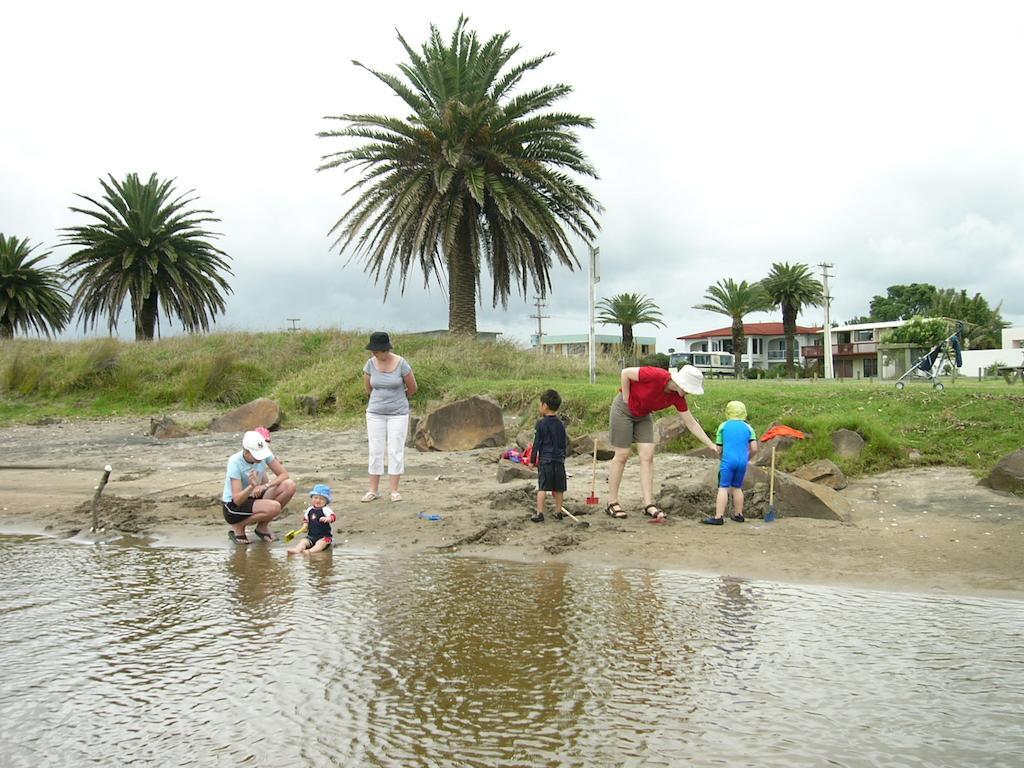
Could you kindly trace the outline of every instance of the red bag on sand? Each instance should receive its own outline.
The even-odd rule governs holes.
[[[531,442],[524,450],[522,454],[522,463],[529,465],[533,463],[533,447]]]
[[[800,431],[784,425],[777,425],[770,428],[761,436],[760,441],[765,442],[776,437],[790,437],[798,439],[804,439],[805,435]]]

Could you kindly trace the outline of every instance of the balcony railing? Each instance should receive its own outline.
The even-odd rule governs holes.
[[[873,341],[869,342],[859,342],[836,344],[832,345],[833,356],[845,356],[866,355],[875,354],[878,349],[878,342]],[[824,355],[824,346],[806,346],[801,348],[801,354],[807,358],[822,358]]]

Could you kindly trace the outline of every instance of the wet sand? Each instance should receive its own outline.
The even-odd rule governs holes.
[[[407,473],[400,484],[404,501],[358,503],[366,489],[365,436],[361,430],[338,431],[284,430],[274,434],[272,447],[299,486],[299,493],[273,527],[279,534],[298,525],[310,488],[319,481],[332,485],[339,520],[334,527],[337,547],[402,554],[437,553],[488,557],[528,562],[561,561],[689,571],[806,584],[845,585],[903,591],[984,594],[1024,597],[1024,499],[984,488],[968,470],[946,467],[904,470],[853,480],[842,494],[854,507],[851,524],[782,516],[771,525],[755,518],[718,527],[699,525],[695,515],[652,526],[641,513],[636,461],[628,464],[620,498],[630,517],[617,521],[602,513],[607,499],[607,465],[598,463],[596,487],[601,506],[586,506],[591,480],[590,458],[569,459],[570,486],[565,506],[592,524],[585,530],[551,516],[542,524],[529,523],[534,494],[529,480],[496,482],[498,448],[455,453],[407,453]],[[106,463],[114,470],[102,497],[103,537],[122,532],[156,544],[229,548],[219,501],[226,457],[238,449],[240,434],[207,434],[161,441],[148,436],[148,419],[103,419],[0,428],[0,532],[87,536],[91,521],[90,502]],[[666,482],[695,489],[713,461],[661,453],[656,460],[656,488]],[[422,518],[421,514],[442,515],[436,522]]]

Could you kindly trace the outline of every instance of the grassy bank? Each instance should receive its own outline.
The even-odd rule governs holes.
[[[318,332],[184,336],[143,344],[108,339],[76,342],[0,341],[0,425],[50,418],[126,415],[144,416],[183,410],[223,410],[264,395],[278,400],[285,411],[285,426],[343,427],[361,422],[364,404],[361,370],[366,358],[364,333]],[[739,398],[747,404],[751,422],[759,433],[777,421],[814,435],[781,459],[785,469],[815,458],[834,458],[829,434],[840,426],[858,431],[869,441],[860,459],[837,462],[849,473],[860,474],[909,464],[909,451],[920,451],[920,463],[967,466],[984,473],[1002,456],[1021,447],[1020,426],[1024,412],[1024,390],[998,382],[981,383],[961,378],[938,394],[923,383],[898,392],[890,383],[763,380],[708,382],[706,395],[691,399],[694,414],[709,433],[718,425],[726,402]],[[430,405],[474,394],[485,394],[532,421],[537,395],[550,386],[562,391],[565,411],[572,434],[607,428],[607,408],[618,385],[618,372],[612,363],[603,363],[597,385],[588,384],[585,359],[542,357],[507,343],[471,343],[398,336],[395,350],[412,361],[421,388],[414,407],[420,412]],[[316,419],[301,414],[294,404],[298,396],[314,396],[326,404]],[[688,437],[676,447],[683,449],[696,445]]]

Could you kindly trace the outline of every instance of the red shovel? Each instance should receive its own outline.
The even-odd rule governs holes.
[[[592,470],[592,485],[591,494],[586,499],[586,505],[599,505],[599,499],[596,495],[596,471],[597,449],[597,443],[595,438],[594,443]]]

